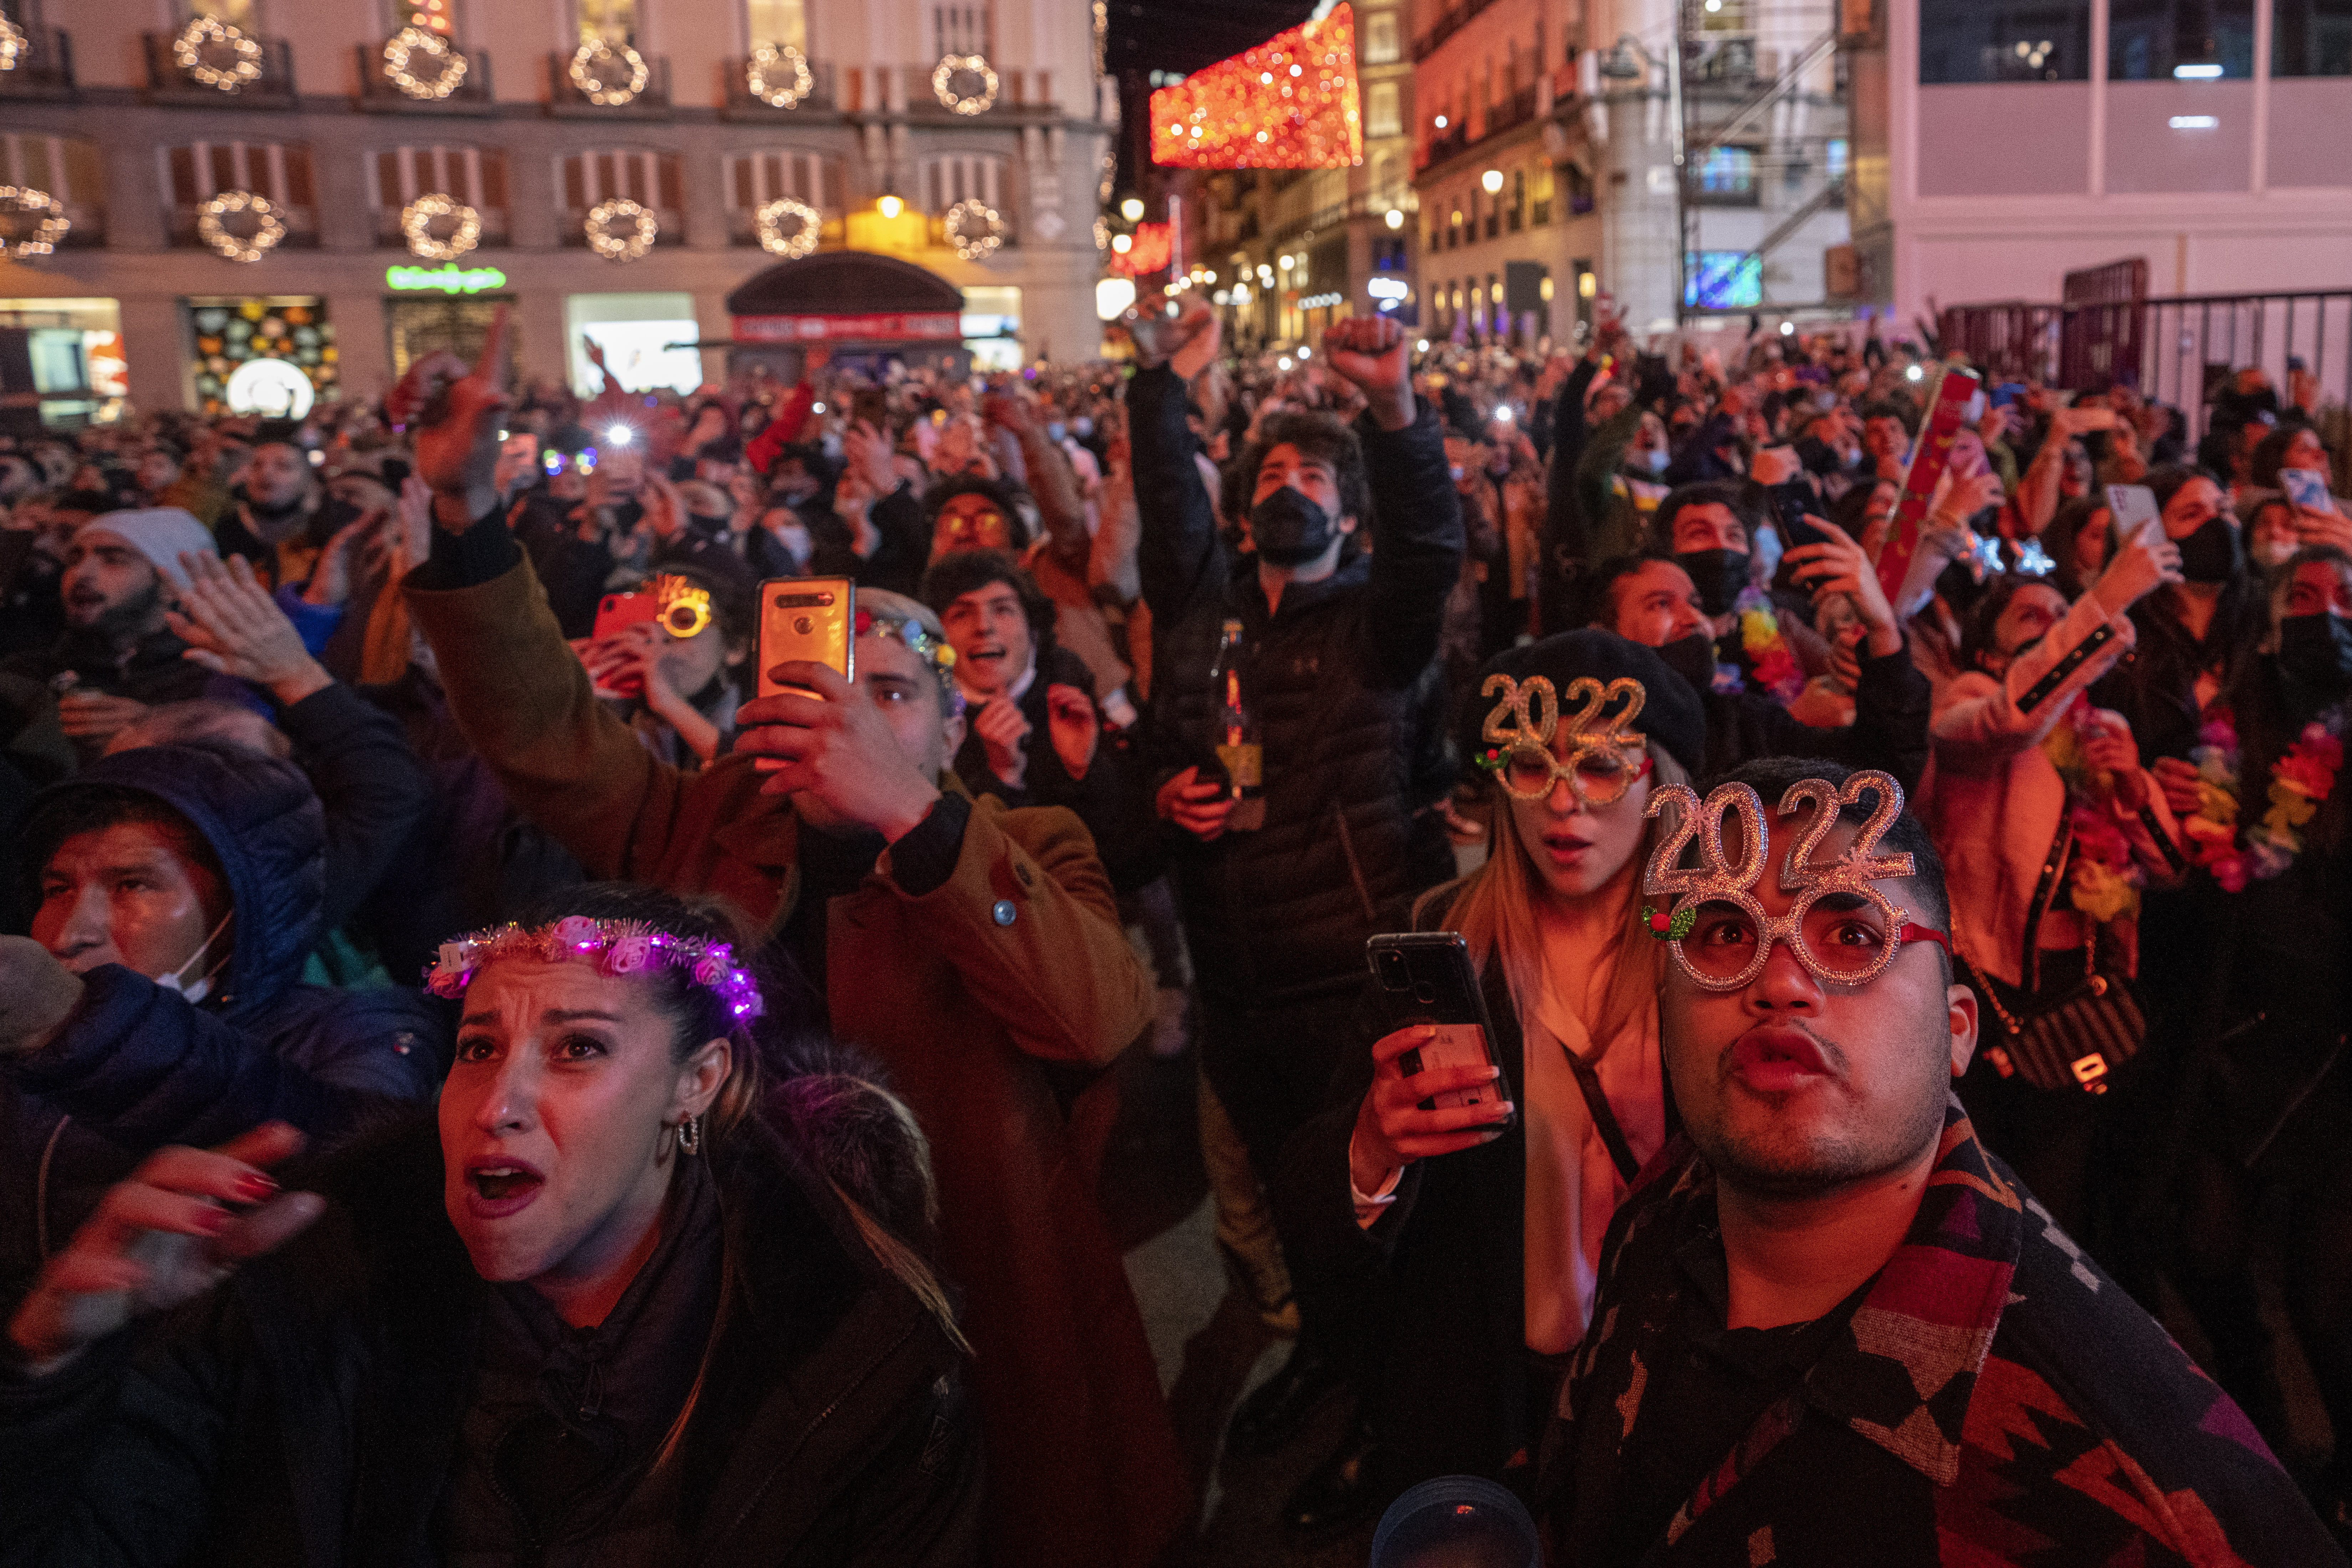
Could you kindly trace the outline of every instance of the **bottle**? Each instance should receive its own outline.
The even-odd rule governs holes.
[[[1256,721],[1248,705],[1242,678],[1244,655],[1243,623],[1237,618],[1224,620],[1211,678],[1218,704],[1216,759],[1226,775],[1228,790],[1237,805],[1227,826],[1245,830],[1256,826],[1263,812],[1263,758]]]

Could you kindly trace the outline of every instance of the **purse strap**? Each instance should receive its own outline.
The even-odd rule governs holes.
[[[1621,1128],[1592,1065],[1560,1040],[1560,1048],[1577,1082],[1593,1122],[1622,1180],[1631,1185],[1641,1169]]]
[[[2041,994],[2038,927],[2054,898],[2059,874],[2065,863],[2073,842],[2071,805],[2062,808],[2061,820],[2030,902],[2022,940],[2024,951],[2021,966],[2024,992],[2031,996]]]

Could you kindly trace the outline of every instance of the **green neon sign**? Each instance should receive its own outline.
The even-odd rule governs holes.
[[[507,281],[504,272],[493,268],[460,269],[453,264],[446,264],[436,269],[408,266],[392,266],[385,270],[385,285],[394,290],[439,290],[448,294],[478,292],[504,288]]]

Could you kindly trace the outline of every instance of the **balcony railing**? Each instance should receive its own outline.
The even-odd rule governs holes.
[[[789,107],[776,107],[751,91],[748,74],[749,59],[738,57],[725,61],[725,98],[721,115],[731,120],[787,121],[794,118],[837,112],[835,67],[828,62],[810,62],[811,85],[808,92]],[[774,87],[788,89],[793,85],[789,68],[780,67],[774,69]]]
[[[508,210],[502,207],[481,206],[475,209],[481,228],[476,243],[478,247],[501,248],[509,244],[509,221]],[[397,205],[377,209],[375,224],[376,244],[382,249],[408,249],[408,241],[402,226],[404,207]]]
[[[24,27],[25,41],[13,69],[0,73],[0,98],[19,100],[57,100],[74,97],[75,86],[70,41],[64,29],[56,27]]]
[[[253,76],[232,86],[212,85],[180,65],[174,51],[179,34],[150,33],[142,35],[149,79],[147,97],[152,102],[191,107],[234,106],[240,110],[263,108],[290,109],[296,106],[297,94],[290,47],[285,40],[268,37],[251,37],[258,51],[250,63],[257,68]],[[200,55],[197,69],[234,70],[238,63],[238,53],[222,46],[211,46]]]
[[[360,85],[359,107],[371,112],[465,114],[492,113],[494,105],[490,59],[486,50],[458,50],[467,66],[462,79],[445,96],[414,96],[392,81],[383,43],[355,46]],[[422,79],[432,79],[426,64],[417,60],[410,66],[411,74]]]
[[[557,51],[549,55],[551,91],[547,112],[557,117],[598,118],[667,118],[671,112],[670,76],[667,58],[639,54],[647,70],[643,86],[624,103],[599,103],[572,79],[571,71],[575,51]],[[628,79],[625,65],[618,59],[606,61],[592,79],[614,88],[625,87]]]
[[[274,215],[285,226],[286,232],[274,248],[297,249],[316,249],[320,243],[316,206],[294,205],[273,197]],[[200,208],[197,205],[173,203],[169,209],[170,243],[176,247],[210,250],[200,232]]]

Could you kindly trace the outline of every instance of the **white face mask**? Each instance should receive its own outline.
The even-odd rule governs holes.
[[[199,1003],[210,993],[213,983],[226,967],[234,952],[234,942],[228,944],[204,972],[192,981],[188,977],[189,972],[203,963],[222,934],[229,928],[234,917],[233,910],[225,915],[189,959],[175,970],[156,978],[155,983],[161,989],[177,993],[191,1004]]]

